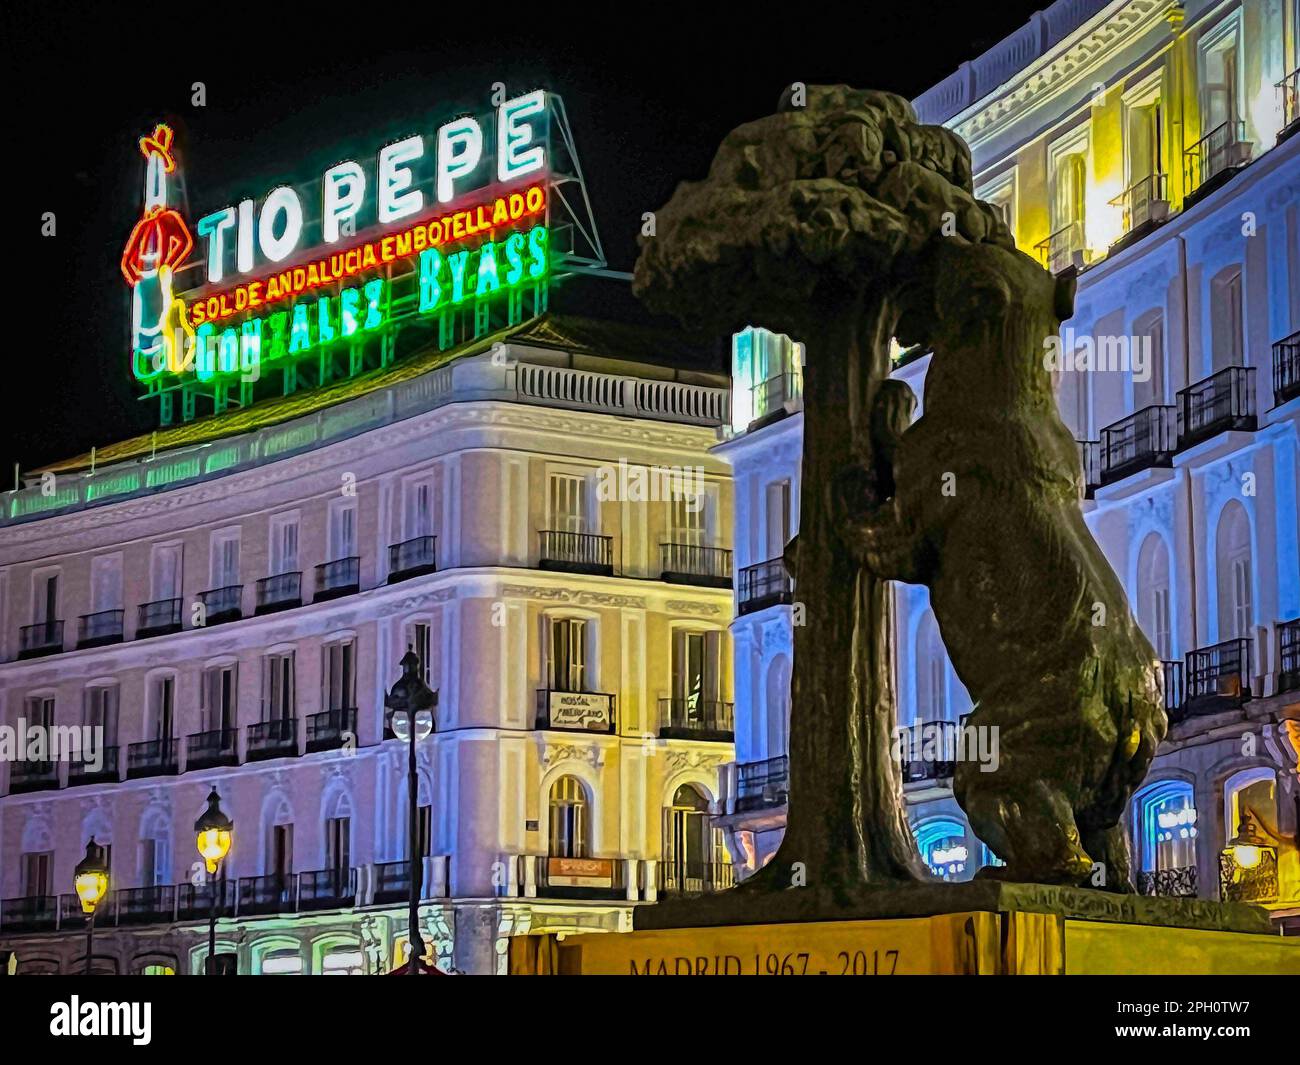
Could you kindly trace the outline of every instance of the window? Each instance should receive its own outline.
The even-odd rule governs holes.
[[[321,975],[364,975],[364,959],[363,954],[360,950],[353,948],[333,948],[326,953],[322,959]]]
[[[709,800],[694,784],[684,784],[678,788],[666,813],[664,846],[673,877],[679,884],[687,880],[705,880],[709,878],[710,868],[725,861],[721,832],[713,827],[709,815]]]
[[[284,948],[271,951],[262,957],[260,969],[262,975],[303,975],[303,963],[302,956],[296,948]]]
[[[1196,866],[1197,815],[1191,784],[1183,781],[1161,781],[1139,795],[1138,803],[1140,866],[1142,872],[1154,873],[1169,870],[1186,870]]]
[[[238,530],[230,530],[212,534],[210,564],[210,588],[217,589],[234,586],[240,584],[239,573],[240,535]]]
[[[1129,178],[1128,184],[1132,188],[1162,172],[1161,155],[1164,119],[1160,101],[1157,94],[1153,99],[1131,106],[1127,110],[1127,122],[1126,126],[1127,146],[1126,160]]]
[[[1240,267],[1234,266],[1221,271],[1211,282],[1212,365],[1215,372],[1233,366],[1243,366],[1243,324],[1242,279]]]
[[[548,685],[551,690],[570,692],[588,692],[587,657],[587,622],[581,618],[548,618],[548,660],[549,666]]]
[[[102,738],[97,745],[111,747],[117,745],[117,728],[119,697],[119,688],[115,683],[86,688],[83,709],[83,725],[92,729],[100,730],[99,734]]]
[[[180,598],[182,583],[182,545],[178,544],[155,545],[151,550],[150,571],[151,598],[154,602]]]
[[[323,652],[323,703],[326,710],[350,709],[356,707],[355,692],[355,641],[347,640],[326,645]]]
[[[328,535],[328,545],[331,562],[357,556],[357,509],[354,501],[342,501],[331,505]]]
[[[720,698],[721,650],[721,634],[716,631],[695,632],[679,630],[673,634],[672,667],[674,715],[683,714],[687,720],[715,716],[714,709]]]
[[[47,896],[51,894],[51,872],[53,853],[48,851],[24,853],[21,860],[23,896],[28,898]]]
[[[27,698],[25,702],[24,713],[28,728],[38,727],[48,731],[54,726],[55,702],[54,696],[41,695]]]
[[[967,879],[968,853],[963,825],[952,821],[940,820],[926,823],[914,829],[919,851],[934,875],[948,881]]]
[[[433,687],[432,678],[434,674],[432,669],[433,655],[432,626],[427,621],[413,622],[408,628],[407,637],[407,643],[420,659],[421,667],[421,678],[426,685]]]
[[[59,620],[59,573],[43,573],[34,578],[33,591],[33,621],[38,624]]]
[[[562,776],[553,783],[550,790],[549,813],[549,854],[554,857],[581,858],[589,856],[586,793],[582,784],[576,777]]]
[[[326,852],[326,868],[340,875],[345,874],[351,868],[350,859],[350,817],[333,817],[326,821],[325,830]]]
[[[1216,550],[1219,639],[1224,640],[1249,636],[1253,620],[1252,595],[1253,585],[1250,523],[1244,508],[1238,501],[1232,500],[1224,508],[1218,524]]]
[[[122,556],[117,554],[93,558],[91,573],[91,613],[122,609]]]
[[[670,523],[669,542],[694,547],[708,546],[706,513],[707,505],[707,495],[703,493],[702,486],[696,486],[702,488],[699,496],[681,494],[670,500]]]
[[[940,721],[949,719],[949,707],[947,677],[947,657],[933,613],[928,609],[918,626],[916,641],[916,713],[918,721]]]
[[[1168,549],[1162,537],[1152,532],[1145,539],[1139,552],[1138,569],[1138,617],[1144,633],[1151,642],[1160,660],[1172,661],[1172,651],[1170,608],[1170,570]]]
[[[149,710],[151,728],[146,729],[146,733],[151,733],[151,738],[157,740],[167,740],[172,738],[174,723],[175,679],[173,675],[163,675],[154,678],[150,685]]]
[[[1201,47],[1201,108],[1202,116],[1201,133],[1203,137],[1226,123],[1234,123],[1241,117],[1239,103],[1240,96],[1237,19],[1229,19],[1208,34]],[[1235,135],[1228,140],[1235,140]]]
[[[766,683],[766,711],[768,744],[767,757],[775,757],[787,753],[790,709],[791,673],[790,659],[783,653],[773,659],[768,668]]]
[[[418,825],[418,833],[420,841],[420,854],[426,858],[432,854],[432,805],[422,804],[417,807]]]
[[[236,701],[237,695],[236,664],[229,664],[204,669],[201,676],[200,699],[200,711],[203,731],[223,731],[233,728],[237,722]]]
[[[588,533],[588,512],[586,480],[583,476],[573,474],[551,473],[548,479],[548,528],[554,531],[576,533]]]
[[[276,575],[299,572],[300,568],[298,560],[299,534],[299,524],[296,516],[273,519],[271,526],[270,557],[271,575]]]
[[[261,717],[263,721],[279,721],[291,719],[295,716],[295,654],[292,650],[268,654],[263,657],[262,682],[262,708]]]
[[[1134,340],[1139,343],[1146,342],[1148,375],[1146,381],[1139,381],[1136,372],[1133,380],[1134,400],[1133,411],[1140,411],[1150,406],[1165,403],[1164,313],[1157,309],[1146,313],[1135,320],[1133,328]]]
[[[1051,174],[1051,225],[1054,234],[1084,221],[1086,200],[1086,142],[1083,149],[1062,152],[1056,156]]]
[[[141,975],[158,976],[171,976],[175,975],[175,970],[173,966],[159,963],[152,963],[144,966],[140,972]]]
[[[438,510],[438,499],[437,484],[433,478],[427,478],[422,480],[404,485],[403,530],[405,540],[434,535]]]
[[[140,840],[139,849],[140,882],[143,887],[171,884],[170,847],[166,835],[166,826],[162,823],[154,823],[149,825],[148,833]]]
[[[997,211],[1014,239],[1015,233],[1016,198],[1016,171],[1014,167],[1005,173],[983,184],[976,192],[977,198],[987,203]]]
[[[765,527],[766,531],[766,559],[782,558],[786,546],[791,537],[791,484],[788,479],[767,484],[766,493]]]
[[[293,825],[289,823],[281,823],[272,826],[271,832],[270,865],[269,873],[280,880],[287,880],[293,873]]]

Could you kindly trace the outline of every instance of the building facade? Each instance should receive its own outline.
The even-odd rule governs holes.
[[[914,101],[920,119],[952,128],[971,145],[977,195],[1001,207],[1019,246],[1052,270],[1078,276],[1074,317],[1062,325],[1058,403],[1077,439],[1087,484],[1084,515],[1163,664],[1170,731],[1130,812],[1138,887],[1147,893],[1257,900],[1286,922],[1300,911],[1297,755],[1300,751],[1300,541],[1297,528],[1300,331],[1300,6],[1293,1],[1189,2],[1062,0]],[[729,438],[716,449],[735,471],[737,596],[737,764],[724,768],[724,827],[742,872],[766,860],[779,840],[784,817],[791,622],[798,623],[798,597],[778,560],[796,526],[801,426],[798,346],[755,330],[736,339],[734,411]],[[971,702],[947,658],[925,588],[896,585],[892,618],[900,726],[954,735]],[[935,874],[962,880],[995,859],[972,833],[952,795],[949,757],[904,761],[904,789],[919,846]],[[915,391],[922,416],[927,353],[901,352],[893,375]]]
[[[410,647],[437,697],[434,734],[418,744],[423,936],[437,965],[478,973],[502,970],[507,936],[530,930],[627,929],[632,906],[678,891],[728,884],[729,864],[706,815],[718,797],[718,766],[731,760],[731,470],[709,451],[727,411],[725,377],[641,364],[597,323],[549,315],[353,382],[329,403],[295,395],[248,431],[245,411],[166,431],[93,474],[73,463],[29,476],[29,487],[8,496],[0,539],[0,718],[20,736],[87,725],[104,743],[67,757],[22,743],[0,771],[0,943],[18,954],[20,972],[82,971],[87,943],[72,876],[90,838],[110,849],[110,892],[97,913],[93,965],[100,972],[202,972],[210,910],[219,907],[218,952],[236,954],[240,973],[386,973],[406,956],[408,886],[407,746],[387,730],[383,699]],[[192,827],[213,787],[234,823],[234,844],[217,882],[203,874]]]

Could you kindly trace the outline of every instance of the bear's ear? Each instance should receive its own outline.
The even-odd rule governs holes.
[[[1072,317],[1074,312],[1074,300],[1077,282],[1073,272],[1055,278],[1055,291],[1054,312],[1059,321],[1065,321]]]

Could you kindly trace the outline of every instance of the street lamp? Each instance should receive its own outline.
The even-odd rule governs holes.
[[[94,920],[97,906],[108,891],[109,871],[106,864],[104,848],[98,845],[92,835],[87,845],[85,856],[74,869],[74,883],[83,911],[87,916],[87,938],[85,975],[90,975],[92,971]]]
[[[229,851],[232,842],[233,822],[220,808],[220,797],[214,785],[207,799],[208,809],[195,821],[196,843],[198,851],[204,860],[211,887],[211,901],[209,931],[209,948],[206,962],[208,974],[216,974],[215,958],[218,880],[216,875],[221,862]]]
[[[1275,876],[1277,851],[1261,831],[1251,811],[1242,810],[1239,827],[1235,836],[1228,841],[1220,857],[1221,896],[1228,901],[1246,901],[1263,902],[1277,892],[1272,880]]]
[[[409,858],[409,974],[418,975],[421,956],[424,952],[424,945],[418,926],[421,879],[418,803],[418,779],[416,755],[416,743],[430,735],[435,725],[432,710],[436,700],[435,694],[421,679],[421,660],[411,647],[401,659],[402,676],[385,696],[385,705],[389,712],[389,727],[397,737],[408,744]]]

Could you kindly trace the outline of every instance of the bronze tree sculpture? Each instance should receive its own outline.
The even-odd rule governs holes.
[[[935,324],[935,293],[951,281],[949,251],[961,249],[1020,260],[1001,217],[972,196],[969,153],[961,139],[941,128],[919,124],[908,102],[890,94],[833,86],[788,91],[776,114],[741,126],[725,138],[704,181],[682,184],[656,218],[656,236],[643,239],[634,287],[646,302],[695,326],[730,331],[754,322],[785,332],[805,343],[803,464],[799,535],[785,552],[808,623],[795,629],[790,740],[790,800],[786,832],[778,854],[749,884],[752,890],[788,888],[796,876],[842,900],[863,885],[926,879],[903,809],[898,768],[892,758],[894,718],[889,666],[884,584],[898,558],[884,547],[896,539],[893,503],[925,485],[895,488],[894,451],[911,443],[905,431],[914,400],[904,384],[887,381],[891,337],[924,340]],[[977,610],[965,604],[939,621],[946,637],[954,625],[981,626]],[[983,822],[993,823],[994,787],[970,790]],[[971,338],[985,361],[997,359],[992,333]],[[1011,871],[1034,880],[1040,867],[1028,854]],[[969,515],[991,536],[992,514]],[[1040,317],[1027,330],[1055,326]],[[1127,764],[1136,769],[1146,740]],[[1034,415],[1056,419],[1056,413],[1035,408]],[[1003,837],[986,838],[999,853]],[[1024,281],[1013,269],[1006,284]],[[1001,472],[1018,477],[1011,463]]]

